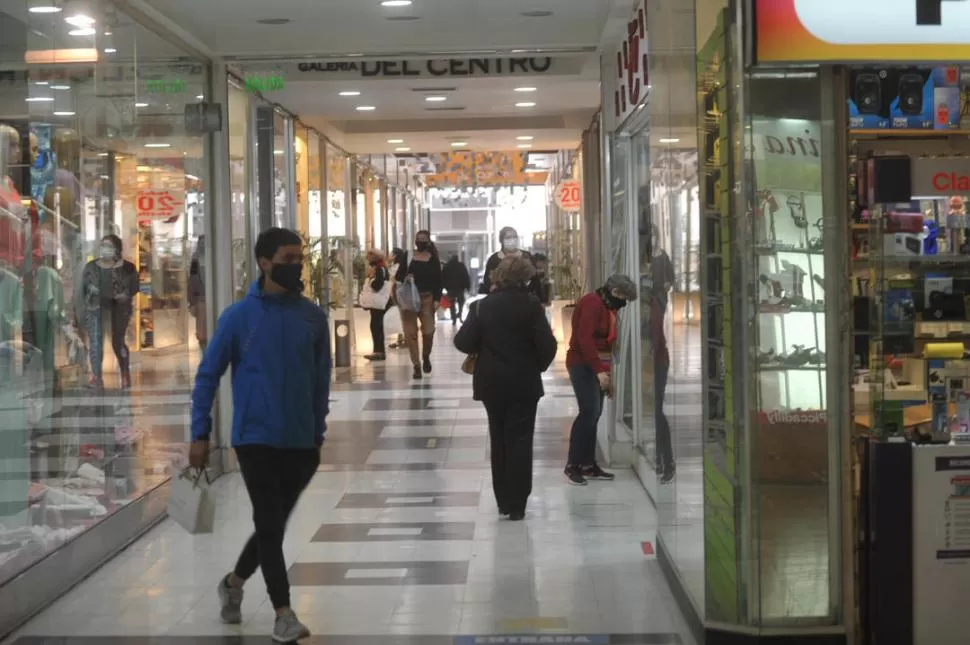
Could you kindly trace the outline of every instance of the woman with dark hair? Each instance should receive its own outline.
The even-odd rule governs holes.
[[[430,356],[434,340],[436,312],[441,299],[443,287],[441,262],[436,248],[431,241],[429,231],[421,230],[415,234],[415,251],[407,269],[406,281],[412,279],[420,295],[420,311],[401,311],[402,322],[413,367],[413,378],[418,379],[422,378],[422,372],[429,375],[432,370]],[[422,340],[419,352],[418,335],[419,321]]]
[[[533,441],[538,402],[544,394],[541,375],[555,359],[557,344],[542,305],[528,289],[536,271],[530,260],[520,256],[509,256],[502,260],[492,274],[493,293],[470,306],[468,318],[456,335],[454,342],[458,351],[476,356],[473,379],[474,398],[484,404],[488,416],[493,487],[500,514],[507,515],[512,521],[523,520],[532,486]]]
[[[361,307],[368,311],[370,316],[370,329],[372,337],[373,352],[365,357],[368,361],[386,361],[384,322],[384,317],[389,307],[392,287],[391,276],[382,251],[376,249],[372,249],[366,252],[367,272],[367,278],[361,291],[359,300]]]
[[[104,351],[103,329],[106,318],[111,327],[111,343],[118,362],[121,374],[121,387],[127,389],[131,386],[129,351],[126,341],[127,329],[134,309],[134,299],[139,290],[139,275],[134,264],[124,259],[121,238],[110,233],[101,239],[99,257],[86,265],[82,275],[82,293],[85,327],[88,338],[92,376],[90,385],[101,390],[104,386],[102,366]]]

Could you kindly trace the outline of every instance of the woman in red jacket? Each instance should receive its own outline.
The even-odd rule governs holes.
[[[602,470],[596,462],[597,426],[603,409],[604,395],[612,396],[611,372],[613,351],[617,335],[617,313],[629,302],[637,298],[637,286],[628,276],[616,274],[610,277],[602,288],[585,296],[578,301],[572,316],[572,333],[566,358],[567,367],[580,411],[572,426],[568,461],[564,471],[567,481],[574,485],[586,485],[588,479],[613,480],[615,475]]]

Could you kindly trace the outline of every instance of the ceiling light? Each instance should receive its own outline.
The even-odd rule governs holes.
[[[113,47],[106,47],[102,49],[105,54],[110,54],[117,53],[117,49]]]
[[[522,87],[518,87],[513,90],[517,92],[526,93],[534,92],[538,89],[535,87],[528,86],[524,86]]]
[[[45,86],[49,85],[49,82],[47,81],[36,81],[34,84],[38,86]]]
[[[681,142],[679,138],[661,138],[660,140],[659,138],[659,143],[668,144]]]
[[[532,148],[532,144],[520,144],[519,143],[518,148],[523,149],[527,149]]]
[[[150,103],[142,102],[136,102],[135,105],[136,108],[141,108],[148,107]]]
[[[197,95],[196,98],[198,100],[202,100],[204,99],[204,95]]]
[[[524,135],[516,137],[517,140],[522,141],[531,141],[535,138],[534,137],[530,135]]]
[[[515,104],[515,107],[522,108],[528,108],[535,107],[537,103],[533,102],[519,102]]]
[[[400,144],[404,143],[404,139],[389,139],[388,138],[387,143],[392,144]]]
[[[387,7],[405,7],[413,5],[413,0],[383,0],[381,3],[382,6]]]
[[[412,148],[408,147],[397,147],[399,148],[395,148],[395,152],[410,152]]]
[[[114,38],[111,32],[104,32],[102,42],[102,51],[106,54],[112,54],[117,52],[117,49],[115,45]]]
[[[24,100],[27,102],[54,102],[54,97],[38,96],[36,97],[28,97]]]
[[[364,105],[366,106],[357,106],[356,109],[358,111],[372,111],[376,110],[376,107],[372,106],[368,106]]]
[[[361,92],[359,91],[353,90],[350,90],[346,91],[341,91],[338,96],[345,97],[351,97],[360,96]]]
[[[442,102],[447,100],[447,97],[443,96],[429,96],[424,99],[428,102]]]
[[[59,90],[61,91],[66,90],[70,90],[72,86],[65,84],[58,84],[54,85],[51,85],[50,88],[54,90]]]
[[[100,152],[102,153],[98,153],[98,157],[105,157],[109,156],[110,153],[106,152]]]
[[[53,0],[30,0],[28,10],[30,13],[43,14],[48,14],[61,12],[62,8],[58,6]]]
[[[467,142],[461,141],[456,141],[451,143],[452,148],[453,147],[464,147],[468,145]]]
[[[95,23],[94,15],[88,2],[81,0],[70,0],[67,4],[67,12],[65,16],[65,22],[76,27],[89,27]]]
[[[68,31],[69,36],[91,36],[96,34],[96,30],[92,27],[81,27]]]
[[[285,151],[281,150],[274,150],[274,155],[283,155]]]
[[[168,143],[147,143],[143,145],[146,148],[170,148],[172,144]]]
[[[68,116],[74,116],[76,113],[73,111],[54,111],[53,114],[55,116],[67,117]]]

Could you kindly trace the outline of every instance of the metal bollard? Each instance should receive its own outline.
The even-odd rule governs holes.
[[[351,345],[350,322],[347,320],[334,320],[335,354],[335,367],[351,367]]]

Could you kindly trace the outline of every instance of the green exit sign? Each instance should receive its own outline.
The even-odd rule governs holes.
[[[187,88],[185,81],[181,79],[167,80],[169,79],[159,79],[157,80],[146,80],[146,92],[154,94],[176,94],[185,92]]]
[[[255,92],[267,92],[283,90],[285,85],[283,75],[279,73],[268,74],[252,75],[246,77],[244,82],[246,91]]]

